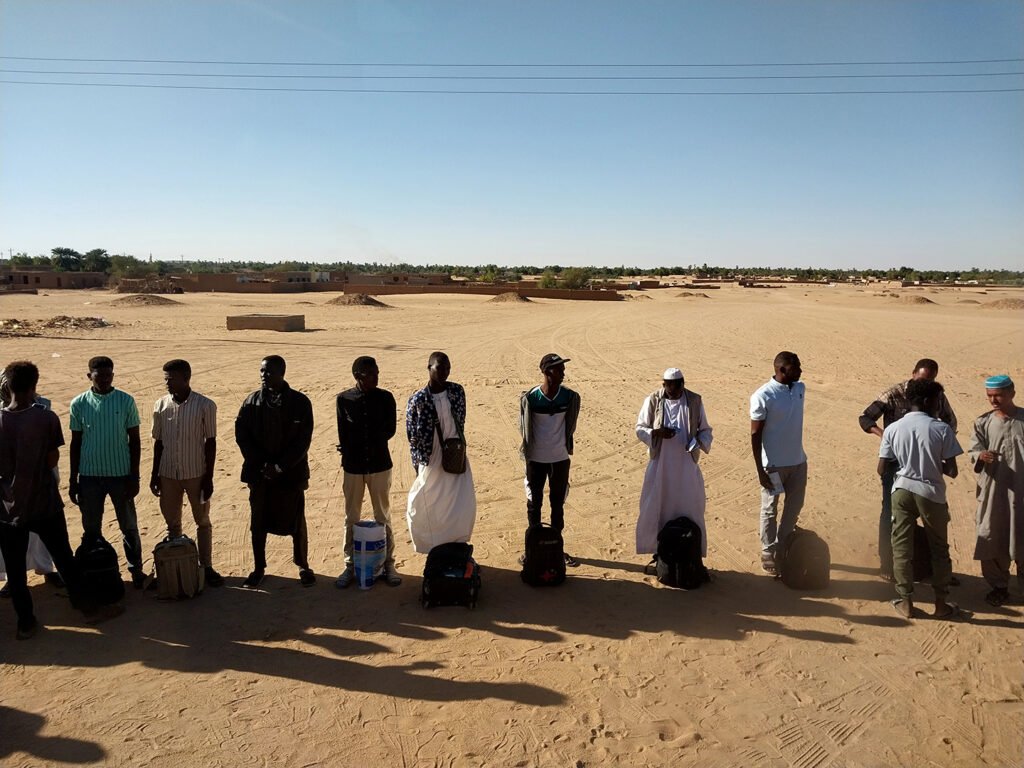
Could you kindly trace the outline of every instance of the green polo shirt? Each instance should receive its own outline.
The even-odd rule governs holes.
[[[140,426],[140,418],[134,399],[131,395],[116,389],[102,396],[91,389],[82,393],[73,399],[70,406],[70,427],[73,432],[82,432],[79,474],[83,476],[122,477],[130,474],[130,458],[127,429]]]

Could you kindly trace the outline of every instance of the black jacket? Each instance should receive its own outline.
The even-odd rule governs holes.
[[[282,402],[280,408],[271,408],[265,400],[265,391],[261,389],[250,394],[242,404],[235,423],[235,438],[243,456],[241,481],[248,484],[258,484],[264,482],[262,471],[266,463],[279,465],[283,474],[273,482],[305,487],[309,478],[308,451],[311,442],[314,422],[311,403],[305,395],[292,389],[286,384],[282,394]]]
[[[389,391],[377,388],[364,393],[357,386],[337,394],[336,406],[339,446],[344,471],[354,474],[368,474],[390,470],[393,465],[388,446],[388,442],[396,433],[396,401]]]

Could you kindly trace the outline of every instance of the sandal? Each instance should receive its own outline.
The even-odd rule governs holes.
[[[909,620],[912,618],[913,610],[913,603],[908,599],[898,598],[890,601],[897,614],[903,618]]]
[[[946,610],[941,613],[937,611],[932,614],[931,618],[942,620],[959,620],[967,618],[968,614],[964,611],[955,603],[950,602],[945,604]]]

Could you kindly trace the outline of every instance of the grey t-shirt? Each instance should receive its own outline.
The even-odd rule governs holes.
[[[942,462],[964,453],[951,427],[923,412],[913,411],[884,429],[879,452],[879,458],[898,461],[899,467],[892,489],[904,489],[937,503],[946,503],[946,489],[942,471]]]
[[[47,458],[50,452],[65,444],[59,419],[54,413],[37,404],[18,411],[0,410],[0,492],[4,508],[0,513],[0,518],[11,524],[25,525],[29,519],[38,518],[57,512],[63,508]]]

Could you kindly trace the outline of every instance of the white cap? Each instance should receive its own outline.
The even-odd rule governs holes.
[[[683,380],[683,374],[681,370],[677,368],[669,368],[665,370],[663,377],[663,381]]]

